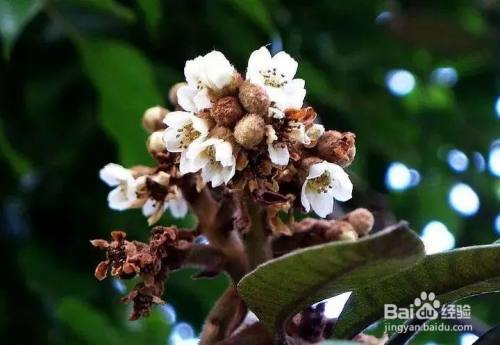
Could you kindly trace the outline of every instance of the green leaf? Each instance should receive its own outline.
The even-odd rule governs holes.
[[[62,4],[66,4],[71,3],[76,5],[103,12],[106,12],[122,19],[126,21],[131,22],[135,20],[135,15],[133,11],[125,6],[121,5],[118,1],[112,0],[57,0]]]
[[[395,273],[420,259],[424,254],[423,244],[415,233],[408,228],[405,223],[400,223],[359,241],[349,242],[336,242],[312,247],[297,251],[266,263],[258,267],[242,279],[238,285],[239,292],[250,308],[271,331],[280,327],[289,318],[307,306],[327,298],[372,284],[378,280]]]
[[[139,7],[143,13],[146,25],[147,28],[150,34],[155,34],[156,30],[161,19],[162,12],[161,3],[159,0],[136,0]]]
[[[373,284],[366,288],[353,292],[339,318],[333,333],[335,338],[349,338],[362,331],[371,324],[383,317],[384,309],[384,304],[395,304],[399,306],[406,306],[411,304],[422,291],[434,292],[441,303],[446,304],[472,295],[500,291],[500,272],[497,267],[500,260],[500,245],[489,245],[463,248],[447,252],[427,256],[415,266],[388,279]]]
[[[135,165],[143,162],[147,159],[147,151],[145,147],[146,134],[141,127],[141,119],[144,111],[148,108],[162,103],[162,97],[155,84],[153,72],[148,60],[136,49],[127,43],[111,40],[88,38],[83,38],[79,43],[84,65],[89,77],[96,87],[99,99],[99,116],[103,127],[118,145],[121,163],[127,165]]]
[[[478,339],[474,342],[474,345],[495,345],[500,343],[500,324],[499,324],[489,330]]]
[[[85,343],[91,345],[124,345],[124,339],[106,316],[95,310],[90,306],[78,300],[71,298],[66,298],[59,306],[57,313],[58,317],[75,333],[77,337]]]
[[[25,26],[42,8],[44,4],[44,0],[0,0],[0,31],[3,41],[3,52],[5,59],[9,58],[13,46],[17,38]]]
[[[231,4],[239,11],[246,16],[251,20],[258,26],[269,34],[273,32],[274,30],[271,17],[267,9],[262,0],[227,0],[227,2]]]

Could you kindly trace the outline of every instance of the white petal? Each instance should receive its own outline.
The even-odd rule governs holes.
[[[293,59],[290,55],[283,51],[278,53],[272,58],[274,66],[281,73],[285,74],[284,80],[291,80],[295,76],[297,69],[298,65],[297,61]]]
[[[186,153],[186,151],[185,151],[181,153],[181,154],[179,166],[179,171],[181,175],[184,175],[188,173],[196,172],[191,165],[191,161],[187,158]]]
[[[201,56],[199,56],[192,60],[188,60],[185,65],[184,72],[186,80],[191,87],[195,88],[202,75],[204,66],[204,58]]]
[[[185,217],[188,211],[188,205],[181,193],[180,195],[179,195],[175,198],[168,201],[167,206],[170,210],[171,213],[174,218],[181,218]]]
[[[200,138],[203,138],[207,136],[209,129],[209,125],[208,121],[197,116],[193,115],[192,119],[192,123],[193,127],[196,131],[200,132]]]
[[[156,211],[157,201],[151,198],[148,198],[142,208],[142,213],[145,217],[149,217],[150,216]]]
[[[118,186],[121,182],[126,181],[133,179],[132,174],[130,170],[125,168],[120,165],[113,163],[109,163],[101,169],[99,173],[100,179],[110,186]]]
[[[198,111],[198,110],[194,101],[195,96],[197,95],[198,91],[196,88],[187,85],[179,88],[177,92],[177,99],[178,103],[181,107],[182,108],[187,111],[194,111],[192,112]]]
[[[266,143],[269,144],[270,144],[277,140],[278,138],[276,134],[276,132],[272,126],[273,125],[267,125],[265,126],[266,136]]]
[[[250,56],[247,67],[247,72],[246,79],[253,83],[257,82],[254,79],[256,75],[260,75],[260,70],[266,70],[271,68],[272,60],[271,55],[269,51],[266,47],[261,47],[261,48],[253,52]]]
[[[303,123],[296,122],[291,120],[290,125],[291,129],[292,128],[291,134],[294,139],[298,142],[304,144],[309,144],[310,140],[306,133],[305,127]]]
[[[268,151],[271,162],[278,165],[287,165],[290,157],[289,152],[287,146],[280,143],[276,144],[268,144]]]
[[[322,175],[329,167],[328,162],[324,161],[322,161],[322,162],[311,165],[309,169],[309,173],[307,177],[307,179],[313,179],[318,177]]]
[[[325,130],[324,126],[320,124],[314,124],[308,128],[306,132],[306,135],[308,136],[310,143],[312,140],[313,144],[324,134]]]
[[[229,166],[234,164],[234,158],[232,152],[233,151],[232,146],[229,142],[225,141],[224,141],[215,145],[215,159],[219,162],[220,162],[222,166]]]
[[[308,199],[307,198],[306,191],[308,180],[306,179],[302,187],[301,192],[301,202],[306,212],[309,212],[310,210],[310,204]]]
[[[222,172],[222,168],[217,164],[213,164],[209,163],[211,164],[207,164],[203,167],[201,175],[203,179],[206,183],[211,182],[213,188],[214,188],[224,183],[223,178],[221,174]]]
[[[198,112],[199,109],[200,110],[207,109],[212,107],[212,104],[210,99],[205,89],[200,91],[199,90],[195,96],[194,95],[193,101]]]
[[[235,170],[236,164],[234,157],[233,158],[233,162],[231,165],[223,167],[221,174],[222,176],[223,181],[227,184],[232,178],[235,174]]]
[[[333,210],[333,196],[329,193],[318,193],[306,187],[306,196],[311,205],[311,207],[315,213],[319,216],[323,218],[330,214]]]
[[[191,112],[181,111],[172,111],[174,112],[169,112],[165,117],[163,121],[164,125],[165,124],[169,127],[177,128],[181,128],[193,121],[192,120],[193,115],[194,116]]]
[[[114,189],[108,194],[108,204],[111,209],[122,211],[131,207],[133,202],[135,201],[134,199],[130,199],[128,194],[127,191],[122,188],[122,186],[119,186]]]
[[[234,68],[222,53],[218,51],[213,51],[204,56],[205,62],[204,70],[205,72],[205,82],[207,86],[213,89],[221,89],[228,85],[232,82],[235,72]]]
[[[179,135],[177,128],[173,127],[168,127],[164,132],[163,137],[163,141],[167,150],[171,152],[183,152],[184,148],[182,147],[181,142],[184,139],[182,135]]]
[[[332,191],[333,195],[337,200],[342,201],[346,201],[352,198],[353,185],[349,178],[349,177],[341,167],[337,165],[332,163],[328,163],[330,172],[332,176],[333,183],[332,184]]]

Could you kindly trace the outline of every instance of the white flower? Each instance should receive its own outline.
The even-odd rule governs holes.
[[[289,135],[293,140],[302,144],[310,144],[310,139],[309,137],[306,133],[305,125],[303,123],[294,121],[290,121],[288,124]]]
[[[285,116],[284,112],[277,108],[271,107],[269,107],[268,112],[268,117],[276,119],[283,119]]]
[[[325,130],[324,126],[320,124],[312,124],[306,131],[306,135],[308,138],[308,143],[304,145],[306,145],[306,147],[310,147],[315,146],[320,137],[324,134]]]
[[[302,187],[301,198],[302,205],[308,213],[311,208],[321,217],[325,217],[333,211],[333,200],[334,198],[340,201],[348,201],[352,196],[352,192],[353,186],[348,176],[342,168],[335,164],[324,161],[311,165],[308,176]]]
[[[195,142],[190,146],[186,152],[186,160],[185,165],[189,172],[196,172],[202,170],[201,176],[206,183],[211,182],[213,188],[229,182],[235,173],[236,161],[235,157],[233,155],[233,149],[230,143],[219,138],[210,138],[202,142]]]
[[[286,144],[278,141],[278,138],[274,129],[271,125],[266,125],[266,137],[267,137],[266,141],[268,145],[268,151],[271,162],[275,164],[283,166],[288,164],[290,156],[288,149]]]
[[[209,125],[207,121],[194,115],[193,113],[181,111],[176,111],[167,114],[163,122],[168,126],[164,133],[163,139],[167,150],[171,152],[183,152],[195,139],[203,139],[208,135],[209,129]]]
[[[268,145],[268,151],[271,162],[275,164],[283,166],[288,164],[290,156],[290,154],[286,143],[279,140],[275,130],[271,125],[266,125],[266,141]],[[311,140],[306,133],[305,127],[303,123],[293,121],[289,121],[284,131],[287,138],[299,143],[307,145],[310,144]]]
[[[171,213],[174,218],[181,218],[185,217],[188,211],[188,205],[180,189],[176,186],[172,186],[169,192],[163,200],[157,200],[151,197],[145,203],[142,208],[142,212],[145,217],[148,217],[148,224],[151,225],[157,222],[161,217],[165,211],[165,210],[169,209]]]
[[[252,83],[264,86],[271,101],[275,107],[283,110],[290,109],[298,109],[302,107],[303,102],[306,92],[304,87],[305,83],[303,79],[293,79],[296,73],[298,65],[296,61],[284,52],[280,52],[272,57],[270,53],[264,46],[252,53],[249,59],[247,68],[246,79]]]
[[[203,109],[211,108],[212,104],[209,95],[209,90],[218,91],[231,84],[236,73],[235,69],[221,52],[217,51],[213,51],[203,56],[199,56],[192,60],[188,60],[185,65],[184,72],[186,80],[188,85],[181,87],[177,92],[178,102],[181,107],[188,111],[196,112]]]
[[[108,204],[111,209],[120,210],[124,210],[126,209],[140,206],[136,191],[137,190],[135,180],[131,171],[117,164],[110,163],[101,169],[99,174],[101,179],[107,184],[112,187],[116,187],[108,195]]]

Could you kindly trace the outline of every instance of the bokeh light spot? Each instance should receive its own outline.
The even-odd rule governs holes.
[[[401,69],[399,70],[393,70],[389,71],[386,75],[386,81],[389,91],[393,94],[397,96],[404,96],[412,92],[414,88],[416,83],[415,78],[412,73],[406,70]]]
[[[451,67],[439,67],[434,70],[431,75],[431,79],[437,84],[450,87],[456,84],[458,80],[458,74],[455,68]]]
[[[500,140],[497,140],[492,143],[489,154],[488,161],[488,167],[491,173],[496,176],[500,176]]]
[[[461,151],[456,149],[453,149],[448,152],[447,159],[449,165],[452,170],[459,172],[463,172],[467,169],[469,164],[469,160],[465,153]]]
[[[464,216],[471,216],[475,214],[479,209],[480,205],[480,201],[478,196],[476,192],[468,185],[464,183],[456,183],[451,189],[448,196],[449,202],[452,208],[459,213]]]
[[[431,221],[423,228],[421,238],[424,243],[427,254],[431,254],[440,252],[452,249],[455,245],[455,237],[442,222],[436,221]]]

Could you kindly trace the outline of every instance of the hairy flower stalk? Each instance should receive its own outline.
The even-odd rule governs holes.
[[[175,84],[168,95],[175,112],[159,106],[148,109],[143,116],[143,126],[150,134],[146,148],[157,164],[153,167],[133,167],[129,169],[113,163],[107,164],[100,172],[101,179],[113,188],[107,197],[110,208],[121,211],[140,207],[150,226],[159,223],[167,210],[173,217],[182,218],[191,210],[197,218],[196,229],[155,226],[149,244],[127,240],[124,232],[112,232],[112,241],[94,240],[91,244],[106,251],[106,259],[98,265],[95,274],[98,279],[104,279],[110,269],[111,275],[126,279],[138,276],[143,280],[123,300],[134,305],[131,320],[146,316],[153,305],[163,301],[164,283],[171,271],[192,265],[202,268],[198,277],[210,277],[224,271],[231,277],[233,284],[210,313],[201,336],[201,344],[244,343],[272,344],[272,338],[260,324],[244,325],[243,320],[247,310],[235,287],[242,277],[260,264],[297,249],[332,241],[352,241],[367,235],[373,225],[373,216],[366,209],[354,211],[337,220],[306,218],[298,223],[293,219],[296,212],[312,212],[323,219],[334,211],[334,200],[344,202],[351,198],[353,186],[344,168],[353,161],[355,153],[355,134],[324,130],[324,126],[316,122],[317,115],[312,107],[303,107],[306,92],[304,80],[295,78],[299,63],[284,51],[273,56],[263,47],[250,54],[244,80],[222,53],[214,51],[186,62],[184,72],[187,82]],[[278,338],[288,340],[295,338],[314,343],[324,338],[323,331],[330,321],[321,319],[321,327],[314,327],[310,324],[321,317],[320,309],[307,309],[301,317],[296,330]],[[209,245],[197,245],[194,240],[200,233],[208,239]]]

